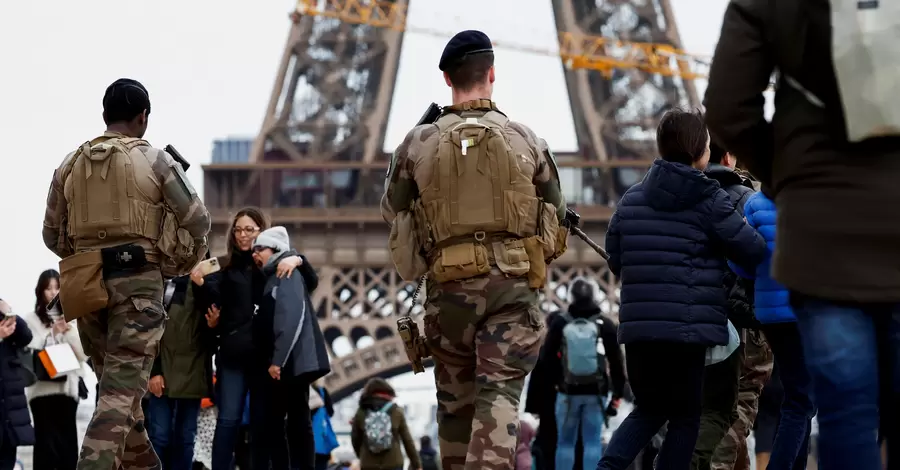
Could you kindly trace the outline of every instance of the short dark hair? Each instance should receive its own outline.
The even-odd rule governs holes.
[[[710,144],[710,156],[709,161],[710,163],[719,164],[723,161],[726,154],[727,153],[725,149],[713,141],[711,139]]]
[[[149,94],[146,88],[139,82],[132,79],[123,78],[115,81],[107,88],[103,98],[104,119],[107,125],[119,122],[129,122],[146,110],[149,115],[150,109],[150,105]]]
[[[706,150],[708,131],[702,114],[699,110],[687,111],[675,108],[666,112],[660,120],[657,130],[657,145],[660,157],[666,161],[690,165],[701,158]]]
[[[463,91],[468,91],[485,81],[490,69],[494,64],[494,53],[490,51],[468,54],[449,67],[447,71],[451,84],[456,88]]]

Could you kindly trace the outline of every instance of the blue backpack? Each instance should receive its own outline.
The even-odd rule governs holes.
[[[600,334],[603,321],[598,314],[588,318],[574,318],[568,313],[563,313],[563,317],[567,322],[563,329],[562,358],[565,385],[569,386],[588,385],[604,385],[607,377],[606,368],[605,348]]]

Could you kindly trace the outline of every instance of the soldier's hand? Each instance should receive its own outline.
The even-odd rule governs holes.
[[[16,325],[16,321],[14,317],[5,317],[0,323],[0,339],[4,339],[12,335],[15,331]]]
[[[165,387],[165,382],[163,376],[158,375],[151,378],[149,384],[149,391],[158,398],[162,396],[163,391]]]
[[[277,266],[276,271],[276,275],[280,278],[289,278],[294,269],[302,265],[302,259],[298,256],[290,256],[280,261]]]
[[[268,372],[271,377],[275,380],[280,380],[280,376],[281,368],[275,365],[273,365],[269,367]]]
[[[210,328],[214,328],[218,325],[220,313],[220,309],[217,306],[213,305],[208,308],[208,312],[205,316],[206,320],[207,320],[207,324]]]
[[[201,270],[198,266],[193,269],[190,274],[190,278],[193,283],[198,286],[204,286],[204,277]]]

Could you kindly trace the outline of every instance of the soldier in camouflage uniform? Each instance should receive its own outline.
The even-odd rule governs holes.
[[[743,364],[741,374],[737,408],[738,418],[729,430],[714,452],[711,466],[711,470],[750,470],[750,463],[747,442],[748,437],[753,428],[757,413],[760,393],[772,374],[774,357],[763,335],[759,330],[751,329],[746,329],[741,350]]]
[[[528,251],[525,246],[545,235],[556,240],[565,209],[556,166],[547,144],[526,126],[508,120],[490,99],[494,82],[493,52],[489,37],[478,31],[464,31],[451,38],[439,63],[447,84],[452,88],[454,102],[436,122],[418,126],[409,132],[394,154],[382,203],[382,214],[395,231],[399,221],[398,214],[420,203],[419,227],[425,227],[428,272],[424,334],[435,363],[441,457],[444,470],[513,470],[518,426],[518,405],[525,378],[536,363],[545,330],[538,304],[538,288],[547,272],[545,262],[555,257]],[[543,233],[536,227],[540,219]]]
[[[61,258],[63,308],[76,310],[84,306],[78,295],[63,296],[63,291],[82,281],[75,273],[67,280],[71,260],[101,258],[102,262],[80,267],[95,270],[97,279],[82,291],[96,294],[97,285],[109,299],[100,310],[77,319],[84,350],[90,355],[99,381],[99,398],[96,410],[86,433],[77,468],[83,470],[160,469],[161,465],[148,440],[140,400],[146,393],[151,369],[164,328],[163,275],[186,274],[205,253],[210,222],[209,214],[185,175],[184,170],[167,152],[155,148],[142,139],[146,129],[150,105],[148,91],[135,80],[119,79],[107,88],[103,103],[107,131],[70,154],[55,172],[50,187],[43,229],[44,244]]]

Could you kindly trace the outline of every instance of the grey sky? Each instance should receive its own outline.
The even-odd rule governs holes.
[[[232,135],[253,136],[259,129],[286,38],[291,1],[179,0],[130,1],[114,0],[4,2],[0,6],[0,140],[4,146],[4,171],[0,173],[0,212],[6,216],[5,228],[0,231],[0,295],[18,311],[32,309],[34,284],[40,271],[57,266],[58,259],[43,246],[40,233],[48,184],[54,168],[68,152],[102,132],[101,99],[106,86],[119,77],[137,78],[149,88],[153,108],[147,138],[158,147],[173,143],[196,166],[188,173],[199,190],[203,190],[200,164],[210,161],[211,140]],[[551,57],[502,49],[497,56],[496,100],[516,119],[528,123],[559,151],[574,148],[574,133],[559,61]],[[497,41],[551,49],[556,36],[549,0],[430,0],[411,4],[409,26],[450,32],[470,28],[483,29]],[[446,102],[450,96],[435,65],[447,38],[411,32],[402,51],[398,84],[387,129],[387,147],[396,144],[430,101]],[[718,35],[726,0],[673,0],[684,49],[699,54],[711,54]]]

